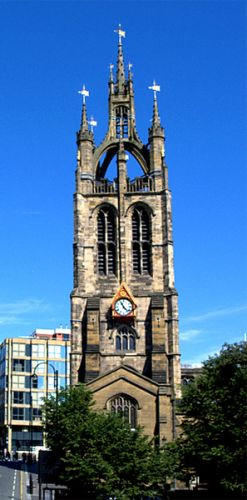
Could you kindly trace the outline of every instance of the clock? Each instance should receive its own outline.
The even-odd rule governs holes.
[[[114,309],[117,314],[121,316],[126,316],[133,311],[133,305],[131,301],[127,298],[120,298],[115,302]]]

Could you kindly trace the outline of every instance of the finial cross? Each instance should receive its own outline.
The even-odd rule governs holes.
[[[88,121],[88,123],[91,127],[91,132],[93,132],[93,127],[96,127],[97,125],[97,121],[93,119],[95,118],[92,116],[91,117],[90,121]]]
[[[89,95],[89,91],[87,89],[86,91],[85,84],[83,84],[83,86],[82,90],[78,91],[78,93],[82,95],[83,99],[83,104],[85,104],[85,101],[86,97],[90,96]]]
[[[125,38],[126,34],[127,33],[123,30],[122,29],[121,24],[119,24],[118,27],[118,29],[113,31],[118,34],[119,38],[119,44],[122,45],[122,38]]]
[[[152,90],[154,93],[154,98],[156,101],[157,96],[156,95],[157,92],[160,92],[160,85],[157,85],[154,79],[153,84],[153,85],[148,87],[148,89]]]

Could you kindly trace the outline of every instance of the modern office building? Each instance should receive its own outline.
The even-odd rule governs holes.
[[[43,437],[41,422],[41,409],[43,398],[51,394],[55,394],[57,382],[57,388],[65,387],[69,384],[70,370],[69,358],[70,354],[70,330],[66,328],[58,328],[56,329],[36,329],[30,337],[6,338],[0,347],[0,424],[1,428],[0,441],[1,448],[12,452],[36,452],[45,445]]]

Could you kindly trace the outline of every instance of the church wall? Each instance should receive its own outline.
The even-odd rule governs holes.
[[[94,136],[88,125],[85,98],[87,90],[83,97],[81,128],[77,135],[78,151],[76,177],[76,193],[74,199],[74,288],[71,295],[71,326],[72,332],[71,355],[71,381],[74,385],[79,381],[86,382],[93,392],[97,408],[106,408],[108,399],[119,393],[124,393],[138,401],[138,422],[149,436],[158,435],[160,440],[171,440],[173,436],[172,397],[179,393],[180,369],[178,334],[177,292],[174,288],[174,272],[171,203],[171,194],[168,188],[167,168],[164,159],[164,129],[161,127],[155,90],[154,96],[152,125],[149,129],[149,142],[145,146],[141,141],[136,130],[133,83],[130,69],[126,80],[121,42],[118,46],[118,67],[116,83],[111,69],[109,84],[109,113],[108,130],[104,139],[97,148],[94,143]],[[129,317],[118,300],[123,310],[118,314],[113,314],[114,298],[124,283],[130,292],[129,301],[133,306]],[[111,206],[116,213],[116,275],[112,274],[114,270],[113,239],[106,240],[114,229],[114,223],[107,212],[101,213],[99,243],[98,238],[98,211],[104,205]],[[131,153],[140,164],[145,175],[130,181],[128,174],[126,152]],[[133,256],[132,214],[136,205],[144,207],[149,215],[151,231],[151,266],[149,259],[148,221],[141,211],[135,213],[135,255]],[[118,341],[118,348],[116,342],[116,334],[124,334],[117,329],[126,324],[136,333],[135,346]],[[112,182],[107,179],[107,167],[116,159],[117,165],[117,179]],[[128,308],[128,298],[124,303]],[[100,249],[98,258],[98,242]]]

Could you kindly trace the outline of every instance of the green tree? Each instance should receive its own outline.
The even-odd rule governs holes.
[[[242,492],[247,492],[246,464],[247,398],[247,346],[246,341],[238,344],[224,345],[219,355],[210,358],[204,363],[202,374],[192,383],[186,386],[179,409],[183,416],[182,435],[177,443],[180,455],[180,465],[185,474],[194,471],[203,480],[207,481],[212,487],[229,491]]]
[[[132,431],[127,423],[121,418],[111,413],[94,411],[91,393],[85,389],[82,384],[59,392],[57,402],[54,398],[46,400],[43,413],[48,446],[60,460],[59,480],[68,486],[70,493],[69,498],[97,499],[116,496],[118,500],[123,499],[141,498],[142,495],[153,495],[162,494],[166,487],[166,476],[171,474],[171,464],[166,459],[166,453],[152,446],[142,434],[140,429]]]

